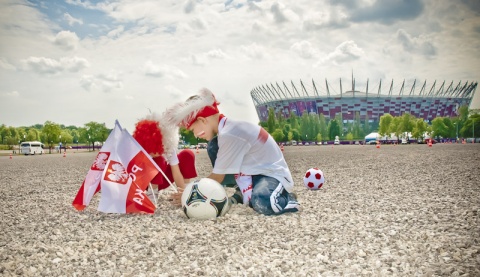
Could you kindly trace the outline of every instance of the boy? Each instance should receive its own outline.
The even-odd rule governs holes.
[[[236,174],[236,181],[243,194],[243,202],[253,208],[256,212],[266,215],[277,215],[282,213],[299,211],[300,207],[292,192],[294,183],[290,171],[278,146],[271,136],[261,127],[250,123],[229,119],[219,112],[217,107],[218,103],[212,93],[206,89],[202,89],[199,94],[191,97],[183,103],[178,104],[167,110],[165,119],[172,125],[181,125],[193,132],[195,136],[209,141],[209,146],[207,150],[214,166],[212,172],[208,177],[220,183],[224,180],[226,174]]]

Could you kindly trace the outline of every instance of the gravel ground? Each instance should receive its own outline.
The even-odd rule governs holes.
[[[0,276],[199,276],[480,276],[480,144],[442,145],[437,144],[430,148],[425,145],[383,146],[378,150],[373,146],[308,146],[286,147],[284,153],[296,183],[295,190],[303,208],[303,212],[269,217],[260,215],[241,205],[233,206],[227,215],[216,220],[200,221],[188,220],[180,210],[163,201],[154,215],[127,215],[105,214],[95,211],[100,197],[95,196],[90,206],[83,212],[77,212],[71,204],[94,158],[95,153],[74,153],[31,156],[0,157],[1,230],[0,235]],[[309,191],[303,186],[302,175],[311,167],[318,167],[324,171],[327,182],[320,191]],[[205,176],[211,169],[204,149],[197,156],[197,166],[200,176]]]

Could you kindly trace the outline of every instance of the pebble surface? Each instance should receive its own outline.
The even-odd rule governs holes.
[[[67,152],[66,158],[59,154],[36,156],[0,156],[0,276],[294,276],[480,276],[480,144],[435,144],[432,148],[425,145],[382,145],[380,149],[368,145],[328,146],[286,146],[284,154],[296,183],[294,189],[303,208],[303,212],[273,216],[263,216],[242,205],[235,205],[225,216],[215,220],[199,221],[187,219],[180,209],[161,199],[154,215],[125,215],[100,213],[96,210],[101,195],[96,195],[84,212],[77,212],[71,204],[96,154]],[[304,187],[302,179],[305,171],[312,167],[319,167],[325,174],[326,182],[322,189],[313,192]],[[199,177],[205,177],[212,170],[205,150],[201,150],[196,161]]]

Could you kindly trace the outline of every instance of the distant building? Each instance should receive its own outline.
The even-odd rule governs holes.
[[[464,82],[439,83],[435,82],[427,85],[427,81],[420,83],[415,80],[408,84],[404,81],[399,85],[394,85],[394,81],[386,85],[381,81],[372,88],[367,81],[362,90],[356,89],[355,81],[352,77],[351,88],[343,92],[341,78],[338,87],[335,88],[325,80],[325,86],[321,87],[314,82],[306,85],[301,81],[296,86],[292,81],[288,86],[283,81],[281,85],[277,83],[258,86],[251,90],[251,95],[260,121],[267,121],[269,107],[274,108],[276,115],[281,114],[287,119],[292,111],[300,117],[305,110],[309,113],[323,114],[327,120],[332,119],[340,113],[344,121],[354,120],[357,113],[363,122],[367,117],[370,122],[378,122],[382,115],[389,113],[393,116],[400,116],[405,113],[409,113],[415,117],[430,121],[436,117],[452,117],[457,116],[458,110],[461,106],[470,106],[477,87],[478,82]]]

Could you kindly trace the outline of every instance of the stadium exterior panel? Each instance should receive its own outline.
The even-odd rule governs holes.
[[[382,92],[382,82],[380,81],[374,88],[369,90],[369,84],[368,79],[363,92],[356,89],[355,81],[352,77],[351,89],[344,92],[342,88],[342,82],[340,78],[339,87],[340,91],[336,92],[326,79],[325,86],[321,89],[312,79],[312,84],[305,85],[301,80],[296,86],[292,81],[288,87],[284,82],[280,84],[261,85],[251,90],[251,95],[260,121],[267,121],[269,108],[273,108],[276,114],[281,114],[287,119],[292,111],[298,116],[302,115],[305,111],[309,113],[323,114],[328,121],[341,114],[343,121],[354,120],[356,115],[360,116],[361,121],[379,122],[381,116],[388,113],[395,117],[408,113],[429,122],[436,117],[452,117],[457,116],[458,110],[461,106],[470,106],[478,83],[474,82],[443,83],[439,84],[435,81],[427,86],[427,80],[420,84],[415,80],[410,86],[403,81],[396,89],[393,80]]]

